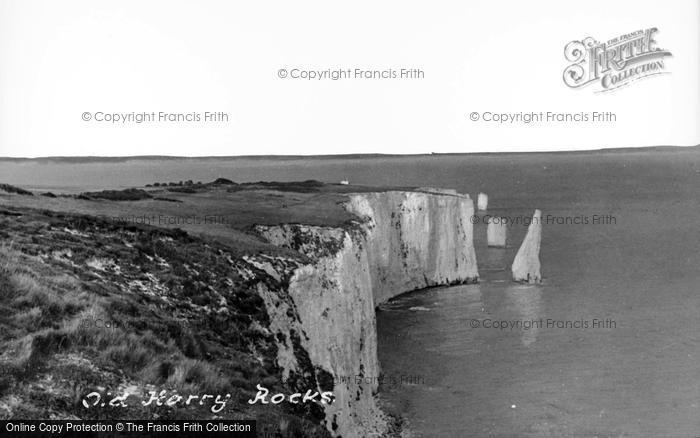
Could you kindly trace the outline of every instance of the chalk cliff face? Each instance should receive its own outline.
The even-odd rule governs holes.
[[[372,287],[376,305],[402,293],[431,286],[472,282],[478,280],[477,264],[473,244],[473,228],[470,219],[474,212],[472,200],[468,196],[417,192],[379,192],[353,195],[346,207],[351,212],[364,219],[364,227],[367,231],[366,249],[371,271]]]
[[[401,293],[430,286],[474,282],[478,280],[477,264],[472,241],[472,226],[469,220],[474,211],[472,200],[467,196],[429,189],[419,192],[389,192],[352,194],[344,207],[358,217],[358,221],[342,229],[302,225],[258,226],[257,231],[273,244],[295,250],[307,256],[310,262],[293,270],[287,291],[271,291],[262,286],[260,290],[271,318],[271,328],[276,331],[278,342],[278,364],[283,368],[285,378],[318,385],[320,390],[332,390],[336,398],[333,404],[325,406],[326,427],[336,436],[361,437],[387,433],[387,422],[375,399],[380,373],[377,357],[375,306]]]

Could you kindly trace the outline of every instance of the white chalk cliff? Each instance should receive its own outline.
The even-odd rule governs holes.
[[[541,239],[541,210],[535,210],[526,235],[521,246],[518,251],[512,265],[512,277],[515,281],[531,283],[537,283],[541,282],[540,264],[539,256]]]
[[[285,291],[274,291],[264,285],[260,287],[278,342],[278,363],[283,370],[285,378],[317,383],[320,389],[333,391],[336,398],[333,404],[325,406],[326,427],[334,436],[361,437],[386,433],[387,423],[375,400],[380,370],[377,355],[375,306],[399,294],[430,286],[477,282],[478,274],[470,218],[474,213],[473,202],[468,196],[442,190],[425,188],[420,191],[397,191],[351,194],[345,208],[358,217],[357,222],[347,227],[337,228],[299,225],[259,226],[256,230],[272,244],[293,249],[307,256],[310,262],[293,269]]]
[[[431,286],[464,283],[478,280],[476,256],[473,245],[473,227],[469,219],[474,213],[472,200],[468,196],[447,194],[411,192],[382,192],[353,195],[345,208],[365,220],[363,227],[367,232],[366,249],[371,271],[372,287],[375,304],[379,304],[401,293]]]

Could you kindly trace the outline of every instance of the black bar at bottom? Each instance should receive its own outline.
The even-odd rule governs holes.
[[[241,438],[256,438],[256,420],[184,420],[162,421],[139,420],[4,420],[0,422],[0,437],[79,437],[83,438],[94,437],[163,437],[173,437],[177,438],[194,437],[200,438],[207,437],[219,438],[226,436]]]

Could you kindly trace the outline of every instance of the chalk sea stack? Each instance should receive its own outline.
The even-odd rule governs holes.
[[[514,281],[523,282],[532,284],[541,282],[540,264],[539,255],[541,239],[541,211],[537,209],[533,214],[532,223],[529,225],[527,233],[520,248],[517,253],[512,266],[512,276]]]
[[[477,197],[477,209],[480,211],[485,211],[487,210],[488,202],[488,196],[484,193],[479,193]]]
[[[487,222],[487,243],[489,247],[500,247],[502,248],[506,246],[507,230],[507,223],[504,218],[494,217],[490,217]]]

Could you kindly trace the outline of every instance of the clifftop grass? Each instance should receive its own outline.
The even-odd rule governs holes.
[[[210,183],[162,183],[141,189],[84,193],[79,196],[60,195],[55,198],[40,196],[0,195],[0,206],[9,209],[24,207],[100,217],[106,220],[125,224],[140,222],[163,228],[181,229],[192,235],[216,239],[236,255],[259,254],[294,256],[294,252],[279,248],[269,244],[252,231],[258,225],[301,224],[344,228],[349,229],[358,218],[347,212],[342,204],[348,200],[347,194],[355,192],[383,191],[387,188],[326,184],[313,180],[297,182],[260,182],[239,184],[222,177]]]

